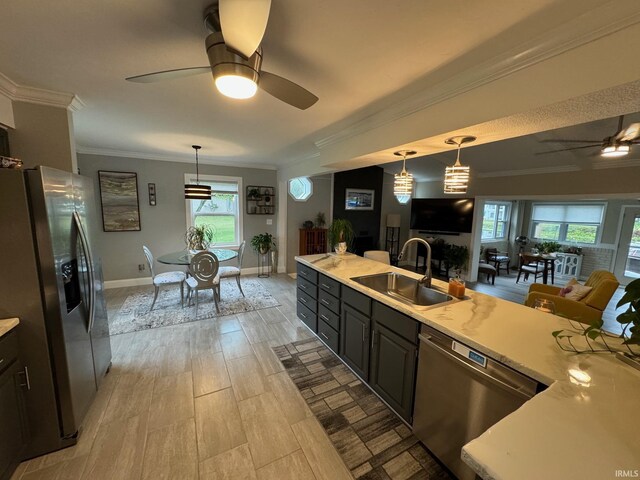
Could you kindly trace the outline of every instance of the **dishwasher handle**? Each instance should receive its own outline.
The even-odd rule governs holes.
[[[459,363],[460,366],[481,376],[491,383],[500,387],[528,401],[532,396],[510,385],[483,371],[478,369],[462,360],[462,358],[444,348],[432,341],[430,336],[421,334],[419,334],[420,341],[425,345],[434,349],[444,355]]]

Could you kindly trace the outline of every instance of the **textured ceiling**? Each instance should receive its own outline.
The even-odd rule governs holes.
[[[601,5],[601,0],[492,0],[475,3],[463,0],[404,0],[400,3],[380,0],[324,1],[274,0],[264,43],[264,68],[299,83],[321,97],[319,102],[307,111],[299,111],[261,92],[250,101],[240,102],[224,98],[214,91],[212,77],[205,75],[155,84],[134,84],[123,81],[125,77],[153,71],[207,64],[201,15],[208,1],[143,0],[135,1],[61,0],[54,2],[25,0],[3,3],[0,19],[0,71],[19,84],[77,94],[87,105],[74,116],[77,141],[80,147],[155,155],[183,154],[191,156],[190,144],[203,144],[203,158],[249,163],[278,164],[286,161],[288,152],[313,144],[318,132],[407,87],[455,62],[460,69],[470,68],[510,47],[564,24],[577,14]]]

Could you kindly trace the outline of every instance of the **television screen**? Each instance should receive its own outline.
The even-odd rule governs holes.
[[[410,225],[411,229],[433,232],[448,233],[470,233],[472,228],[474,204],[474,200],[469,198],[459,199],[421,199],[417,198],[411,200],[411,221]]]

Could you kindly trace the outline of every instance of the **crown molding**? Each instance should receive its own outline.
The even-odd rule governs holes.
[[[564,165],[562,166],[548,167],[514,170],[505,170],[493,172],[485,172],[474,174],[478,178],[509,177],[527,175],[534,175],[558,173],[563,173],[581,171],[582,169],[575,165]]]
[[[155,154],[142,152],[88,147],[76,145],[76,153],[84,155],[97,155],[115,157],[151,160],[171,162],[190,163],[194,163],[194,157],[181,154]],[[269,170],[278,170],[275,165],[268,164],[246,163],[240,162],[236,160],[224,160],[208,158],[200,155],[199,160],[200,164],[204,164],[218,166],[223,166]]]
[[[12,101],[17,101],[43,105],[64,108],[76,112],[85,106],[84,102],[76,95],[69,93],[61,92],[20,85],[16,83],[0,72],[0,92],[6,96]]]
[[[429,107],[447,100],[536,64],[634,25],[640,22],[640,12],[632,14],[622,11],[624,5],[617,6],[615,2],[608,2],[603,5],[575,17],[569,22],[539,36],[531,39],[491,59],[457,74],[447,80],[426,88],[422,92],[395,103],[392,107],[384,108],[357,120],[336,132],[314,142],[317,148],[322,149],[395,121]]]
[[[607,159],[603,158],[603,159],[594,160],[591,165],[594,170],[597,170],[613,168],[638,167],[640,167],[640,159],[636,158],[616,159]]]

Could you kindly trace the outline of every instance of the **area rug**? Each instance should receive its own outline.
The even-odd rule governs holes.
[[[200,291],[199,296],[199,305],[197,318],[195,304],[187,307],[186,298],[184,309],[180,303],[180,290],[178,286],[174,286],[161,289],[153,310],[149,311],[153,300],[153,290],[133,294],[127,297],[117,314],[110,316],[109,321],[110,334],[112,335],[184,323],[278,306],[278,302],[263,286],[260,282],[254,279],[242,279],[242,286],[245,297],[239,292],[235,281],[221,281],[221,299],[219,303],[220,313],[216,312],[211,291]]]
[[[312,411],[321,424],[354,477],[362,480],[385,479],[402,480],[409,479],[453,479],[431,455],[393,411],[388,407],[340,361],[338,357],[317,339],[308,339],[272,348]]]

